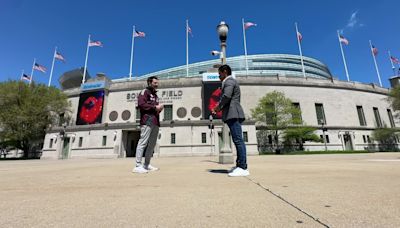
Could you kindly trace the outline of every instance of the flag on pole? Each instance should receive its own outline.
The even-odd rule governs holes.
[[[62,54],[58,52],[56,52],[54,58],[59,60],[65,63],[66,61]]]
[[[193,38],[192,30],[190,26],[188,24],[187,26],[187,31]]]
[[[24,80],[31,81],[31,77],[25,74],[23,74],[21,78],[21,80]]]
[[[46,67],[43,66],[37,63],[35,63],[33,69],[36,70],[40,71],[44,73],[46,73],[46,69],[47,71]]]
[[[98,47],[103,47],[103,45],[101,41],[94,41],[90,40],[89,45],[89,47],[95,46]]]
[[[374,56],[377,56],[378,54],[378,50],[373,44],[372,47],[372,52]]]
[[[251,22],[247,22],[244,24],[244,28],[247,29],[253,26],[257,26],[257,24]]]
[[[390,56],[390,58],[392,62],[392,63],[396,63],[399,64],[400,62],[400,60],[397,58],[393,56]]]
[[[302,34],[301,33],[297,31],[297,39],[301,42],[303,38]]]
[[[135,30],[134,35],[134,37],[145,37],[145,33],[140,31]]]
[[[340,42],[346,45],[350,45],[349,44],[348,38],[347,40],[343,35],[339,35],[339,38]]]

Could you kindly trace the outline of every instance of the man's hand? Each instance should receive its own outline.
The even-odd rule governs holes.
[[[219,110],[218,111],[218,106],[214,107],[211,111],[211,113],[214,115],[216,115],[216,114]]]
[[[155,108],[158,113],[159,113],[163,110],[164,106],[161,104],[157,105],[156,104]]]

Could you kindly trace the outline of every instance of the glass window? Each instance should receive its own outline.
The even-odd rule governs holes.
[[[137,106],[136,109],[136,122],[139,123],[141,118],[140,115],[140,110]]]
[[[268,144],[272,144],[273,142],[272,143],[273,139],[272,141],[272,135],[268,135]]]
[[[106,146],[107,138],[107,136],[103,136],[102,142],[102,146]]]
[[[173,112],[173,106],[171,105],[165,105],[164,108],[164,121],[172,120],[173,118],[172,114]]]
[[[83,137],[79,137],[79,147],[82,147],[83,141]]]
[[[362,106],[355,106],[357,107],[357,111],[359,119],[360,126],[366,126],[366,122],[365,117]]]
[[[363,142],[366,143],[367,142],[366,137],[367,136],[363,135]]]
[[[300,124],[302,120],[301,113],[300,103],[292,103],[292,104],[294,107],[295,108],[298,110],[298,114],[297,112],[294,116],[291,117],[294,119],[300,122]]]
[[[171,144],[176,144],[176,134],[175,133],[171,133]]]
[[[392,128],[396,127],[395,124],[392,113],[390,109],[387,109],[387,111],[390,122]]]
[[[53,146],[53,139],[50,139],[49,149],[50,148],[54,147]]]
[[[66,114],[63,113],[59,114],[59,125],[57,126],[62,126],[65,122],[65,115]]]
[[[374,107],[373,106],[374,117],[375,115],[376,126],[380,128],[382,127],[382,123],[378,108]]]
[[[323,104],[320,104],[316,103],[315,105],[317,118],[317,122],[319,125],[324,124],[326,125],[326,120],[324,110]]]
[[[202,136],[201,141],[202,139],[202,143],[206,143],[207,141],[207,134],[206,133],[202,133],[201,138]]]
[[[243,138],[244,142],[248,142],[248,132],[244,131],[246,132],[243,132]]]

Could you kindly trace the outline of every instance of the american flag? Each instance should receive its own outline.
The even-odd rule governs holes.
[[[188,24],[187,27],[187,31],[193,38],[192,30]]]
[[[25,74],[23,74],[21,78],[21,80],[24,80],[31,81],[31,77]]]
[[[46,69],[47,71],[46,67],[43,66],[37,63],[36,62],[33,68],[35,70],[42,71],[40,72],[46,73]]]
[[[349,45],[349,41],[342,35],[340,35],[339,38],[340,42],[346,45]]]
[[[95,46],[99,47],[103,47],[103,45],[101,41],[92,41],[92,39],[89,43],[89,47]]]
[[[248,22],[244,23],[244,28],[247,29],[253,26],[257,26],[257,24],[251,22]]]
[[[400,62],[400,60],[397,58],[393,56],[390,56],[391,61],[394,63],[395,63],[399,64]]]
[[[303,38],[301,33],[297,31],[297,39],[301,42]]]
[[[135,30],[134,35],[134,37],[145,37],[146,34],[143,32]]]
[[[372,47],[372,52],[374,56],[377,56],[378,54],[378,50],[373,44]]]
[[[59,60],[65,63],[66,62],[65,59],[61,54],[62,53],[56,52],[54,58]]]

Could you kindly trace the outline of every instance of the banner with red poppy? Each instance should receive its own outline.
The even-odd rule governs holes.
[[[76,125],[85,125],[101,123],[102,117],[104,98],[104,92],[102,89],[101,91],[89,92],[85,93],[81,93],[80,96]]]
[[[203,109],[204,119],[208,119],[211,114],[211,110],[217,105],[220,99],[222,93],[221,88],[221,82],[208,82],[203,84]],[[222,117],[222,110],[215,115],[213,115],[214,120],[215,119],[221,119]]]

